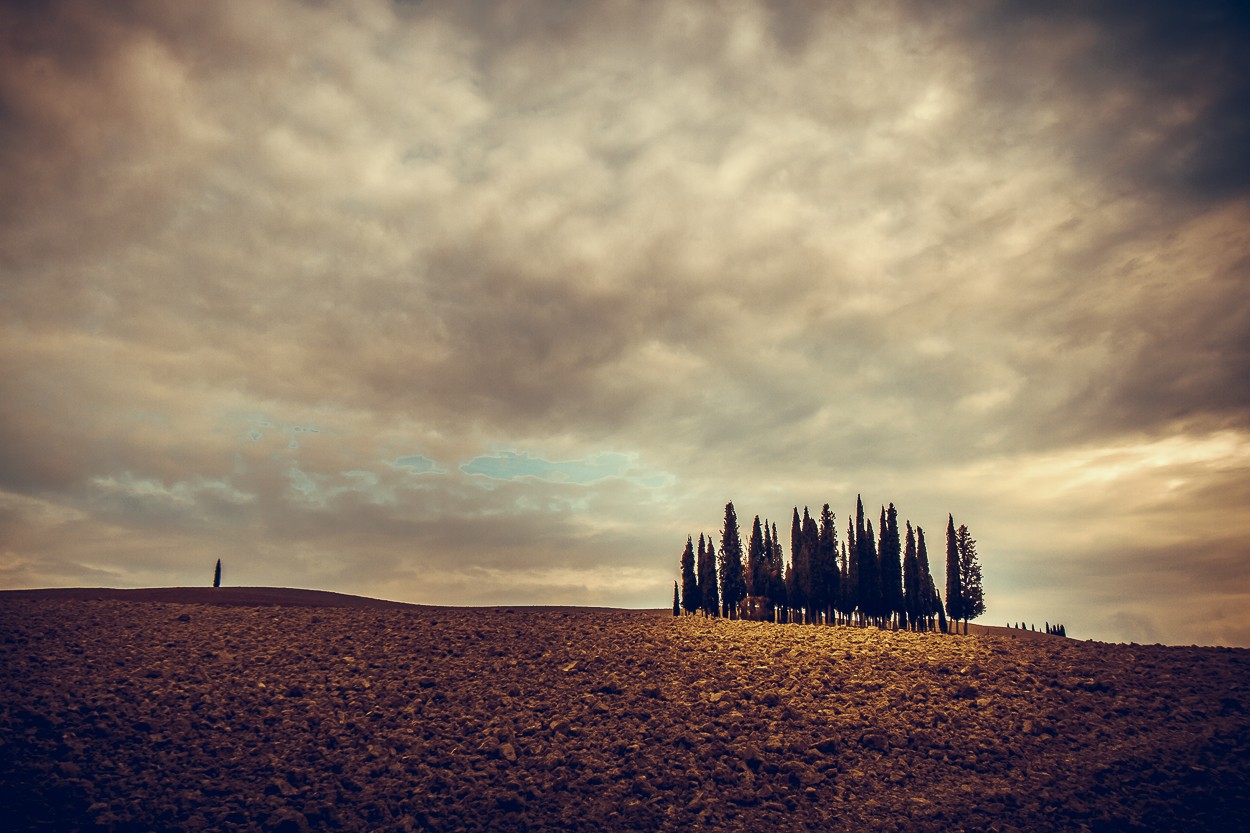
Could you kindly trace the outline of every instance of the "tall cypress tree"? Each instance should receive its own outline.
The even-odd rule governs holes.
[[[689,535],[681,559],[681,591],[682,607],[687,613],[692,614],[698,611],[701,607],[695,557],[692,539]]]
[[[833,624],[835,619],[834,608],[839,604],[840,576],[837,560],[837,546],[835,518],[827,502],[821,509],[818,536],[811,566],[813,606],[819,613],[823,613],[828,624]]]
[[[219,588],[221,584],[221,575],[222,569],[221,560],[217,558],[214,575],[213,584],[213,588]]]
[[[902,627],[915,630],[922,615],[923,603],[915,533],[908,519],[906,523],[906,531],[903,564],[903,594],[904,598]]]
[[[775,609],[785,612],[788,604],[785,579],[786,568],[783,548],[779,538],[778,530],[774,521],[771,525],[771,538],[770,599]]]
[[[948,618],[957,622],[964,617],[964,607],[959,564],[959,557],[956,533],[952,515],[948,515],[946,567],[946,613]]]
[[[720,557],[722,594],[722,607],[726,616],[736,620],[739,603],[745,598],[745,584],[742,548],[736,514],[733,504],[729,501],[725,508],[725,517],[722,532]]]
[[[791,610],[800,622],[803,620],[799,611],[806,611],[810,604],[808,596],[809,555],[806,546],[802,523],[796,506],[794,507],[792,517],[791,542],[791,557],[792,579],[787,583],[788,599]]]
[[[800,576],[804,583],[803,592],[807,601],[806,621],[810,624],[815,624],[819,622],[819,603],[815,596],[814,583],[814,563],[817,557],[817,549],[819,538],[818,526],[805,505],[802,524],[803,538],[803,549],[806,555],[805,562],[805,573]]]
[[[930,567],[924,533],[922,527],[917,527],[917,560],[920,573],[920,580],[923,608],[921,612],[923,626],[925,630],[932,630],[934,626],[933,617],[938,614],[942,606],[940,596],[934,582]]]
[[[981,615],[985,610],[981,568],[976,549],[976,544],[966,525],[961,525],[956,532],[956,544],[958,552],[964,626],[963,631],[966,636],[968,621]]]
[[[760,518],[757,514],[754,519],[751,536],[748,545],[746,568],[745,574],[747,596],[761,596],[765,594],[766,584],[766,557]]]
[[[706,616],[717,616],[719,612],[719,605],[715,553],[710,541],[706,541],[705,536],[701,532],[699,541],[697,570],[700,604],[700,608]]]
[[[863,612],[860,593],[858,540],[852,520],[848,517],[847,539],[845,543],[846,575],[843,583],[845,612],[848,617],[854,617],[858,608],[861,616]]]
[[[674,583],[673,606],[673,616],[678,618],[681,614],[681,607],[679,598],[678,583],[676,580]]]
[[[881,522],[881,534],[879,556],[881,567],[882,601],[883,615],[888,618],[892,617],[896,614],[903,616],[903,606],[901,554],[901,544],[897,521],[897,512],[892,502],[887,509],[882,507]]]
[[[870,616],[880,627],[880,621],[884,613],[882,593],[880,562],[876,544],[872,522],[868,519],[863,538],[864,561],[868,568],[869,579],[865,586],[868,597],[867,604]],[[861,583],[863,583],[863,572],[861,572]]]

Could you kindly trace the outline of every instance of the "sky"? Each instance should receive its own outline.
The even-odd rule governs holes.
[[[309,587],[427,604],[669,606],[686,535],[719,534],[725,503],[733,500],[746,537],[756,513],[787,531],[793,508],[832,506],[842,539],[859,494],[874,519],[883,503],[926,530],[940,585],[948,513],[977,539],[987,595],[984,624],[1063,622],[1074,638],[1250,647],[1250,153],[1250,21],[1232,2],[561,2],[242,1],[205,3],[55,0],[0,4],[0,587],[207,585],[219,557],[225,584]]]

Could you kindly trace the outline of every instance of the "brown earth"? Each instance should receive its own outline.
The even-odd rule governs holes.
[[[680,618],[661,612],[574,608],[444,608],[411,606],[301,591],[199,588],[176,591],[16,591],[0,593],[0,807],[9,830],[436,830],[547,830],[1198,831],[1244,830],[1250,814],[1250,650],[1105,644],[987,634],[964,637]]]

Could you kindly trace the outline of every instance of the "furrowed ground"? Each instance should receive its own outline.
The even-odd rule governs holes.
[[[685,830],[690,829],[936,831],[1208,831],[1240,829],[1250,813],[1250,650],[1093,644],[1058,638],[964,637],[683,618],[650,611],[590,609],[285,606],[274,590],[261,606],[79,599],[0,592],[0,791],[13,830]]]

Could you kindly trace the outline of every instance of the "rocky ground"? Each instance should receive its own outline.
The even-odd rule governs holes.
[[[680,618],[655,612],[584,609],[277,606],[281,592],[228,605],[76,598],[0,592],[0,803],[9,830],[352,830],[545,830],[1202,831],[1244,830],[1250,814],[1250,650],[1092,644],[1059,638],[961,637]]]

